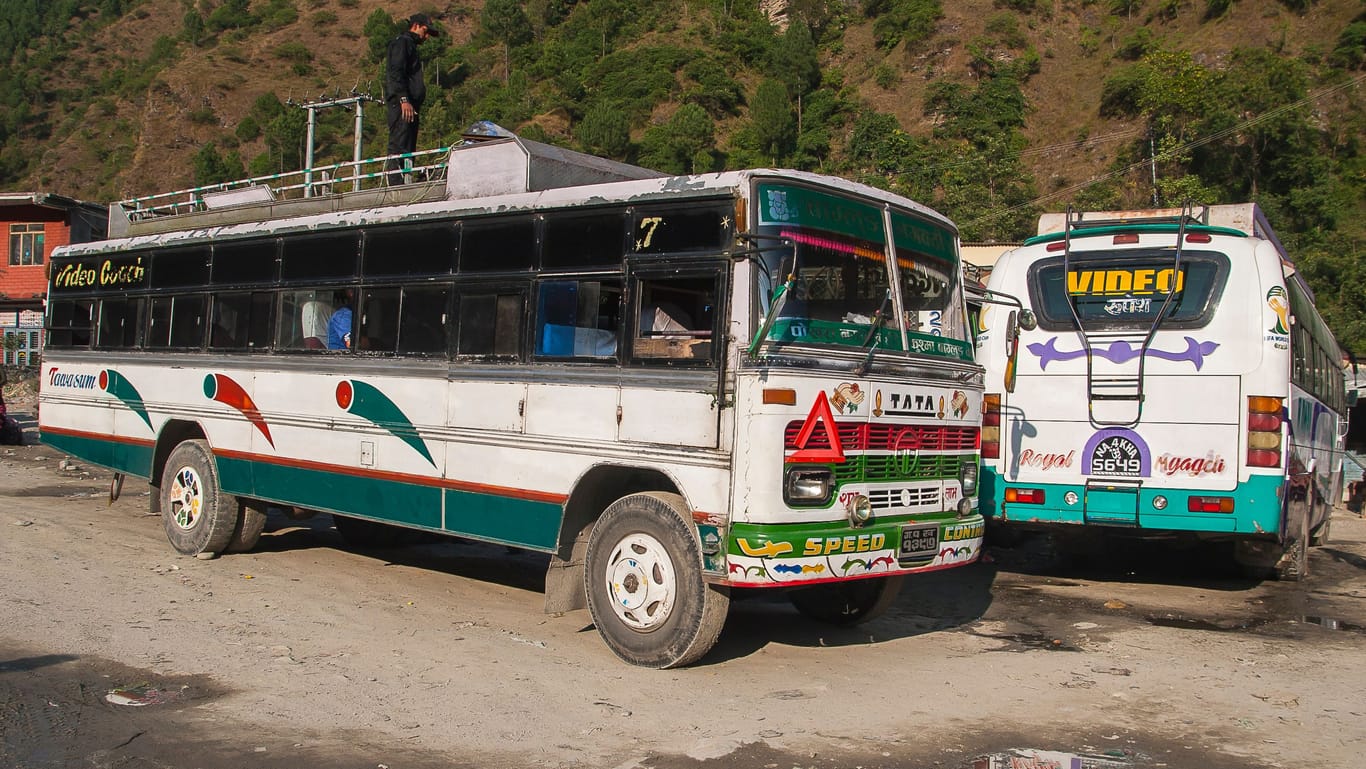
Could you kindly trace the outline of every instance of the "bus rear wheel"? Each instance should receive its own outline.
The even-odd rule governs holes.
[[[656,669],[684,666],[704,657],[718,639],[729,607],[729,590],[703,582],[701,549],[682,496],[665,493],[643,493],[623,497],[609,506],[591,530],[586,559],[586,598],[593,621],[607,645],[618,657],[632,664]]]
[[[788,596],[791,603],[803,616],[822,622],[839,626],[851,626],[871,620],[883,614],[895,603],[904,582],[904,576],[889,576],[836,583],[829,583],[802,588],[794,588]]]
[[[259,503],[249,503],[240,501],[237,522],[232,537],[224,552],[247,552],[256,546],[264,530],[267,520],[267,515],[265,509],[256,505]]]
[[[224,494],[219,487],[216,466],[207,440],[198,439],[181,442],[171,453],[163,471],[161,487],[161,508],[165,531],[172,546],[184,555],[218,555],[228,547],[238,526],[238,506],[235,498]]]
[[[1308,577],[1308,551],[1310,544],[1310,518],[1315,505],[1317,496],[1311,479],[1305,502],[1292,508],[1298,510],[1290,524],[1290,531],[1294,535],[1286,539],[1284,554],[1277,564],[1275,571],[1278,581],[1295,582],[1302,581]]]

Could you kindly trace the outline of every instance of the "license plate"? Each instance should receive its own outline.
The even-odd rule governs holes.
[[[902,530],[899,554],[899,559],[919,559],[938,555],[938,543],[939,527],[936,523],[929,525],[904,526]]]

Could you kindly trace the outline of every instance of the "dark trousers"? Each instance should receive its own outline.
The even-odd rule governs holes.
[[[387,154],[392,155],[412,153],[416,151],[419,118],[415,117],[412,122],[404,121],[402,114],[401,105],[397,98],[387,100],[387,113],[389,136]],[[388,175],[388,182],[391,186],[405,183],[402,172],[403,160],[391,159],[385,163],[385,171],[397,171]]]

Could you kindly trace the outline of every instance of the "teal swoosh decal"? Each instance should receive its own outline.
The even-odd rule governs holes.
[[[337,405],[347,412],[363,418],[388,431],[415,449],[435,468],[436,464],[425,443],[412,423],[397,405],[375,387],[359,380],[343,380],[336,388]]]
[[[149,428],[155,432],[139,392],[123,375],[112,369],[104,369],[99,376],[99,384],[102,390],[116,397],[142,418]]]

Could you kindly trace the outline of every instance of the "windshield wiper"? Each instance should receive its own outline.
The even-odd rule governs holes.
[[[878,336],[880,329],[886,318],[886,311],[891,299],[891,291],[889,287],[883,301],[871,320],[868,333],[859,345],[860,348],[867,348],[867,352],[861,363],[855,369],[856,376],[862,376],[866,374],[876,350],[876,345],[870,346]]]

